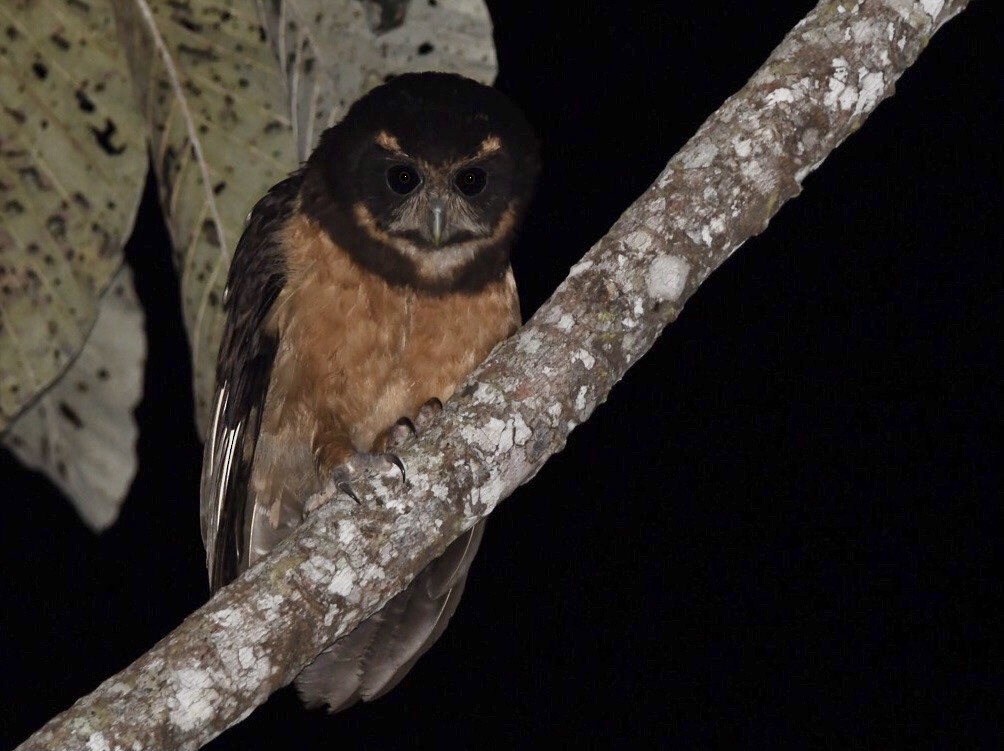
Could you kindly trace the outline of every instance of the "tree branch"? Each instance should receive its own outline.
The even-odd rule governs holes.
[[[966,0],[865,0],[855,3],[821,2],[785,39],[742,90],[725,102],[671,161],[659,177],[572,270],[559,289],[516,336],[502,344],[451,401],[438,424],[401,455],[409,471],[407,488],[360,484],[360,505],[334,497],[266,559],[224,589],[142,657],[51,721],[22,745],[20,749],[196,749],[241,719],[298,673],[322,648],[376,610],[463,531],[539,470],[672,320],[703,280],[749,237],[761,231],[783,203],[799,193],[801,181],[892,92],[896,78],[911,65],[939,27],[967,6]]]

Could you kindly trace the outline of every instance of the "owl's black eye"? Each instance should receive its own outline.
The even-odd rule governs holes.
[[[467,196],[474,196],[482,192],[486,186],[487,178],[487,174],[485,170],[479,167],[472,167],[460,171],[455,177],[454,182],[458,189]]]
[[[413,167],[406,165],[396,165],[387,170],[387,184],[393,191],[401,195],[406,195],[414,190],[422,181],[420,174]]]

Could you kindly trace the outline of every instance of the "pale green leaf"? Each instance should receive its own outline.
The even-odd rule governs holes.
[[[338,121],[357,98],[397,73],[433,70],[458,73],[490,85],[498,71],[490,18],[483,0],[439,0],[435,4],[417,1],[409,5],[403,24],[383,34],[375,34],[364,4],[354,0],[260,0],[262,15],[288,86],[290,119],[294,128],[299,158],[305,159],[323,130]]]
[[[249,210],[269,188],[298,166],[285,107],[285,89],[253,4],[236,0],[169,2],[115,0],[116,14],[143,112],[151,134],[151,148],[181,281],[183,313],[193,352],[197,420],[201,433],[205,433],[223,318],[221,307],[228,265]]]
[[[138,430],[131,414],[142,396],[145,341],[142,310],[134,290],[130,269],[123,265],[100,300],[96,322],[82,350],[61,378],[17,418],[3,437],[3,441],[26,465],[43,471],[70,499],[83,519],[92,529],[102,530],[114,521],[136,471],[135,443]]]
[[[85,3],[56,0],[3,0],[0,4],[0,320],[0,432],[64,371],[82,347],[97,315],[97,301],[122,263],[122,246],[131,231],[148,163],[140,119],[133,110],[124,58],[115,39],[109,0],[89,0]]]

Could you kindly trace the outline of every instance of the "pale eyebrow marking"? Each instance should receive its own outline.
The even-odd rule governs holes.
[[[501,143],[500,138],[496,135],[490,135],[481,142],[476,158],[480,158],[495,153],[501,149]]]
[[[375,141],[378,145],[389,151],[403,155],[404,153],[397,138],[385,130],[381,130],[376,136]]]

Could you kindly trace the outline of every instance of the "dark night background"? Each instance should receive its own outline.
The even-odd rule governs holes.
[[[303,710],[290,688],[206,748],[509,747],[544,738],[599,748],[630,741],[640,747],[1000,747],[1000,567],[996,559],[1001,451],[990,430],[1000,421],[1002,91],[996,3],[976,2],[938,34],[891,98],[804,185],[804,191],[706,283],[654,347],[552,461],[494,514],[458,613],[441,641],[390,696],[333,717]],[[188,354],[167,240],[149,189],[128,252],[147,311],[151,346],[140,418],[139,473],[118,524],[98,538],[47,482],[0,454],[6,513],[0,533],[3,579],[0,747],[11,747],[162,637],[208,596],[196,507],[201,453],[192,422]],[[514,261],[528,315],[712,111],[745,81],[813,2],[761,3],[718,1],[699,3],[491,3],[501,68],[498,85],[522,105],[544,140],[546,168]]]

